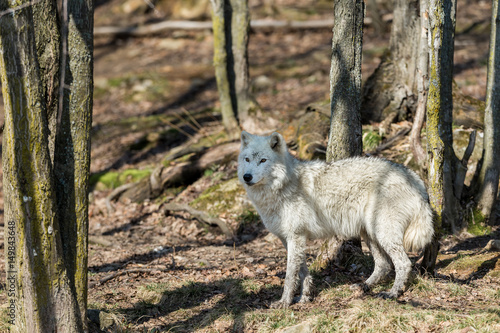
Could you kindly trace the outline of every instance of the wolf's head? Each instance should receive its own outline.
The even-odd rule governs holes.
[[[241,147],[238,162],[238,176],[240,181],[244,184],[248,186],[270,185],[278,188],[287,178],[287,164],[290,157],[284,138],[278,133],[274,132],[269,136],[261,136],[253,135],[243,131],[241,135]]]

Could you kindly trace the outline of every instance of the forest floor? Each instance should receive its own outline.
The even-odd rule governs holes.
[[[169,189],[157,199],[136,203],[125,200],[108,202],[107,197],[119,185],[149,175],[177,147],[196,143],[207,138],[215,144],[224,141],[212,61],[212,36],[210,31],[164,33],[160,36],[139,38],[99,38],[95,40],[95,86],[92,146],[89,264],[89,287],[88,306],[91,311],[91,332],[276,332],[500,332],[500,252],[483,250],[490,239],[500,239],[499,229],[478,228],[480,233],[463,232],[460,236],[442,237],[435,277],[415,277],[404,294],[396,300],[385,300],[374,297],[377,292],[391,288],[388,280],[368,294],[349,287],[363,281],[371,272],[373,262],[368,251],[347,256],[341,263],[313,273],[317,295],[311,303],[294,305],[287,309],[270,309],[269,304],[280,297],[286,268],[286,251],[278,240],[266,231],[237,181],[235,160],[211,167],[191,184]],[[331,37],[330,29],[254,31],[250,37],[249,51],[253,94],[264,113],[273,119],[263,131],[283,130],[312,103],[328,102]],[[490,1],[459,1],[455,65],[455,80],[462,93],[484,101],[485,94],[489,20],[491,13]],[[363,73],[364,80],[375,69],[387,47],[389,33],[377,33],[368,24],[364,36]],[[216,216],[228,224],[236,234],[233,238],[225,236],[215,227],[208,227],[184,212],[168,212],[163,208],[166,202],[185,203]],[[291,1],[284,1],[284,17],[308,9],[310,19],[329,17],[329,9],[309,10],[317,1]],[[122,23],[123,19],[112,20],[111,9],[119,5],[117,0],[96,4],[96,25]],[[405,139],[379,155],[398,161],[405,160],[409,150],[409,142]],[[308,247],[308,263],[313,261],[321,243],[313,242]],[[6,292],[1,288],[0,303],[6,308]],[[249,1],[257,12],[261,1]],[[0,272],[4,272],[4,258],[0,256]],[[3,192],[0,198],[0,209],[3,214]],[[100,312],[102,330],[96,324]],[[0,330],[8,330],[3,320]]]

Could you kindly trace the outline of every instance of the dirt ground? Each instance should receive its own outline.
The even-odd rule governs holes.
[[[267,305],[280,297],[286,265],[286,251],[278,240],[267,232],[251,207],[241,188],[235,185],[236,161],[211,168],[193,184],[169,190],[158,199],[139,203],[121,201],[109,203],[106,199],[112,189],[95,185],[90,195],[89,298],[91,332],[272,332],[292,327],[307,332],[500,332],[500,252],[481,251],[491,238],[500,239],[498,229],[485,236],[463,235],[443,238],[435,278],[416,277],[405,294],[396,301],[379,300],[373,294],[390,287],[390,280],[370,293],[364,294],[349,287],[364,280],[370,273],[372,262],[368,252],[348,256],[342,263],[314,273],[316,297],[311,304],[297,304],[286,310],[271,310]],[[212,67],[213,39],[210,31],[173,32],[154,37],[121,39],[101,38],[95,40],[95,87],[91,170],[94,175],[127,170],[148,170],[159,164],[173,148],[204,136],[222,132],[214,72]],[[250,65],[254,96],[263,111],[275,120],[271,129],[282,128],[309,104],[328,101],[331,33],[328,29],[297,31],[253,31],[249,43]],[[455,81],[464,94],[484,100],[485,95],[490,1],[459,1],[455,64]],[[224,191],[235,194],[230,199],[218,198],[203,207],[207,212],[218,216],[236,231],[236,236],[229,239],[214,228],[203,225],[187,213],[162,210],[165,202],[191,203]],[[367,24],[364,39],[363,79],[376,68],[387,45],[389,33],[377,33]],[[123,18],[106,16],[117,1],[97,3],[96,24],[123,24]],[[166,117],[183,118],[181,135],[169,136],[170,123],[165,122]],[[317,2],[284,1],[283,6],[298,11]],[[311,243],[308,249],[308,261],[313,262],[320,243]],[[318,9],[311,18],[326,18],[330,13]],[[203,130],[190,120],[190,114],[201,121]],[[4,258],[0,256],[0,271],[4,280]],[[250,5],[258,12],[260,1],[251,1]],[[3,289],[0,293],[0,303],[5,304],[6,296]],[[381,154],[389,158],[399,152],[388,151]],[[410,149],[405,140],[396,149]],[[97,324],[100,310],[102,331]],[[221,186],[213,192],[205,192],[215,186]],[[3,206],[3,192],[0,198],[0,210]]]

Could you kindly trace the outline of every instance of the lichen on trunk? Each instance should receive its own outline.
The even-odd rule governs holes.
[[[220,100],[223,123],[231,139],[237,138],[240,133],[240,127],[249,117],[249,110],[255,106],[249,92],[248,37],[249,39],[250,16],[248,6],[248,0],[211,0],[212,8],[212,19],[214,39],[214,64]]]
[[[90,168],[90,132],[92,124],[93,84],[93,1],[68,0],[67,5],[68,16],[67,29],[63,36],[67,38],[67,50],[63,50],[63,56],[67,57],[63,64],[67,65],[64,78],[65,85],[72,88],[64,90],[63,101],[59,114],[55,142],[54,169],[57,198],[58,215],[60,220],[62,243],[64,250],[66,267],[75,289],[82,323],[86,323],[87,294],[88,202],[88,188]]]
[[[12,251],[6,253],[8,274],[15,287],[9,297],[9,304],[14,304],[11,330],[17,332],[86,332],[88,202],[88,180],[90,161],[90,136],[92,101],[92,41],[93,9],[91,0],[84,2],[69,0],[64,2],[63,13],[69,9],[71,19],[69,29],[60,34],[55,3],[49,0],[32,7],[30,1],[18,1],[9,5],[23,7],[12,8],[12,15],[4,15],[0,21],[0,35],[2,84],[5,109],[5,126],[3,144],[4,191],[6,231],[12,237],[6,240]],[[69,58],[66,85],[60,85],[59,59]],[[58,109],[58,86],[64,86],[66,109]],[[69,50],[61,47],[63,57],[59,56],[60,42],[68,37]]]
[[[64,263],[55,203],[55,194],[48,143],[48,127],[44,91],[41,87],[40,70],[37,59],[33,21],[33,12],[29,6],[21,11],[16,11],[0,20],[0,45],[2,50],[1,67],[3,92],[5,107],[5,126],[3,144],[3,166],[5,206],[6,234],[10,233],[15,239],[11,244],[13,257],[7,251],[8,274],[16,288],[9,296],[9,304],[16,304],[11,329],[15,332],[37,332],[70,331],[77,332],[81,330],[81,322],[77,312],[76,300],[72,291]]]

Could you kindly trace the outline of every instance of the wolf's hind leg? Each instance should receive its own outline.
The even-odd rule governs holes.
[[[396,298],[402,294],[411,271],[411,262],[406,253],[402,244],[396,243],[391,243],[388,242],[380,244],[393,262],[396,274],[395,279],[393,286],[389,292],[380,293],[380,296],[384,298]]]
[[[369,278],[365,282],[366,287],[369,288],[376,284],[388,274],[391,270],[391,264],[387,255],[384,251],[377,243],[377,242],[366,237],[365,240],[370,250],[373,257],[375,266],[373,272]]]
[[[312,299],[312,295],[313,281],[312,276],[311,276],[306,262],[304,261],[301,265],[300,269],[299,274],[301,289],[301,294],[299,300],[299,302],[303,303],[310,302]]]

